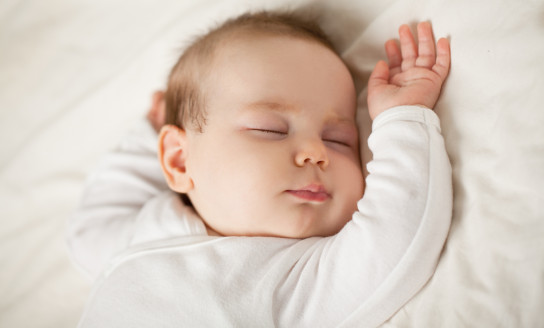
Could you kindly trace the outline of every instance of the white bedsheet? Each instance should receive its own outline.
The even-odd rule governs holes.
[[[424,289],[386,323],[387,327],[540,327],[544,322],[544,141],[544,1],[484,0],[349,1],[274,1],[215,0],[197,1],[163,0],[159,1],[85,0],[2,0],[0,7],[0,327],[75,327],[90,289],[89,284],[71,264],[64,247],[64,223],[77,204],[84,179],[97,162],[146,111],[153,91],[163,88],[170,67],[189,38],[204,31],[211,24],[251,8],[306,7],[321,13],[323,26],[334,38],[356,76],[362,100],[360,108],[363,113],[366,80],[376,61],[384,57],[383,42],[395,37],[399,24],[430,20],[437,36],[449,36],[452,48],[452,68],[436,110],[441,119],[443,132],[454,171],[454,212],[451,232],[435,275]],[[361,115],[362,133],[368,133],[369,119]]]

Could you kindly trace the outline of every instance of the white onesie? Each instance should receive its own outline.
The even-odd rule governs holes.
[[[181,202],[179,196],[167,189],[156,158],[156,135],[149,126],[129,136],[89,179],[80,208],[69,223],[68,243],[73,259],[84,271],[97,280],[80,322],[81,327],[375,327],[387,320],[423,287],[433,274],[449,229],[452,211],[451,167],[445,149],[438,118],[432,110],[413,106],[403,106],[387,110],[374,120],[369,143],[374,158],[368,165],[365,195],[358,203],[358,210],[339,233],[330,237],[314,237],[300,240],[268,237],[208,237],[204,224],[196,213]]]

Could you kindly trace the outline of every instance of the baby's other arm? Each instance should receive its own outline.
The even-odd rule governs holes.
[[[160,114],[162,103],[162,94],[156,93],[146,122],[126,136],[115,150],[107,155],[87,180],[79,206],[72,218],[68,221],[67,242],[72,258],[80,267],[84,271],[93,277],[99,273],[105,264],[113,255],[127,247],[130,243],[134,233],[136,219],[145,203],[168,188],[164,180],[157,157],[157,137],[156,130],[164,116]]]

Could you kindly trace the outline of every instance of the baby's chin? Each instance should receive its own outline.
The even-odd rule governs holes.
[[[226,225],[224,221],[214,225],[215,222],[205,222],[209,236],[237,236],[260,237],[271,237],[295,239],[303,239],[313,237],[328,237],[336,234],[350,221],[353,211],[346,207],[341,211],[337,211],[336,215],[331,215],[331,211],[316,211],[314,206],[303,206],[307,209],[312,210],[282,212],[263,219],[260,224],[248,218]],[[283,220],[277,220],[277,218],[282,216]]]
[[[297,239],[304,239],[314,237],[327,237],[332,236],[336,234],[341,230],[343,226],[342,227],[330,229],[319,229],[307,231],[290,231],[286,229],[285,231],[280,230],[268,231],[251,231],[245,230],[235,231],[237,230],[219,231],[215,230],[211,227],[207,227],[208,235],[211,236],[219,236],[244,237],[242,236],[251,237],[272,237],[276,238]]]

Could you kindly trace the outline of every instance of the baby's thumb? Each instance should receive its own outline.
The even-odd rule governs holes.
[[[389,78],[389,69],[388,65],[385,61],[381,60],[380,60],[376,65],[372,72],[370,76],[369,81],[368,87],[371,88],[381,85],[388,84]]]

